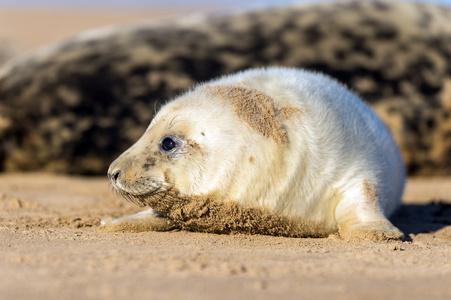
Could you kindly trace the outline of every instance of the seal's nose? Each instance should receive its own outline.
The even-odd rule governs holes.
[[[113,172],[108,172],[107,177],[108,175],[109,180],[113,183],[116,183],[120,176],[121,172],[121,170],[117,169],[115,170],[111,171]]]

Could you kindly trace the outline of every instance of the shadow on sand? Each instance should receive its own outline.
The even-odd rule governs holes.
[[[410,234],[432,233],[451,225],[451,204],[438,201],[433,203],[423,204],[403,204],[395,214],[390,219],[394,225],[404,232],[406,238],[408,239]]]

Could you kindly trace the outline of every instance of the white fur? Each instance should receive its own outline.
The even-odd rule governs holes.
[[[397,148],[388,130],[367,105],[341,85],[326,76],[296,69],[282,68],[268,68],[251,70],[224,77],[198,86],[193,90],[165,105],[156,116],[141,140],[124,155],[129,157],[149,141],[148,135],[156,134],[161,137],[165,134],[161,124],[172,122],[174,127],[190,124],[189,139],[194,141],[202,148],[203,155],[175,163],[171,168],[177,189],[186,195],[214,194],[220,201],[235,200],[247,206],[263,207],[281,215],[320,223],[333,231],[353,215],[351,225],[343,225],[343,230],[351,232],[355,229],[384,230],[388,227],[395,231],[384,217],[390,215],[400,203],[405,179],[403,164]],[[212,97],[204,88],[217,86],[239,84],[257,90],[273,98],[277,107],[294,107],[301,110],[302,114],[282,121],[288,135],[288,142],[284,147],[264,136],[237,117],[234,107],[218,97]],[[365,194],[365,182],[376,190],[378,202],[375,207]],[[251,155],[254,161],[249,161]]]

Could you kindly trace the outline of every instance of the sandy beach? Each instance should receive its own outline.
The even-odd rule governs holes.
[[[0,266],[0,299],[92,299],[96,298],[123,299],[195,299],[272,299],[277,296],[286,299],[407,299],[449,299],[451,292],[449,281],[451,275],[451,178],[423,179],[409,179],[403,205],[392,220],[406,235],[406,240],[381,243],[369,242],[349,243],[335,236],[321,239],[300,239],[253,235],[218,235],[182,231],[133,233],[111,233],[102,231],[99,225],[100,219],[109,216],[119,217],[139,211],[138,207],[116,197],[106,178],[73,177],[34,173],[30,174],[4,174],[0,176]]]
[[[41,8],[37,7],[26,8],[26,7],[0,7],[0,36],[1,40],[10,43],[15,47],[18,54],[34,50],[75,36],[83,32],[94,29],[112,26],[121,26],[142,21],[162,21],[169,20],[207,13],[216,13],[221,11],[221,7],[186,5],[181,7],[160,5],[156,6],[150,6],[145,9],[127,9],[121,10],[113,7],[108,9],[92,8],[91,9],[80,7],[81,8],[68,9],[45,7]],[[229,9],[225,7],[225,12]]]

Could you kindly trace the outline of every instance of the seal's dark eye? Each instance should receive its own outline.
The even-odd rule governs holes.
[[[160,148],[164,151],[169,151],[177,147],[177,142],[173,139],[175,138],[169,137],[165,137],[161,140],[160,144]]]

